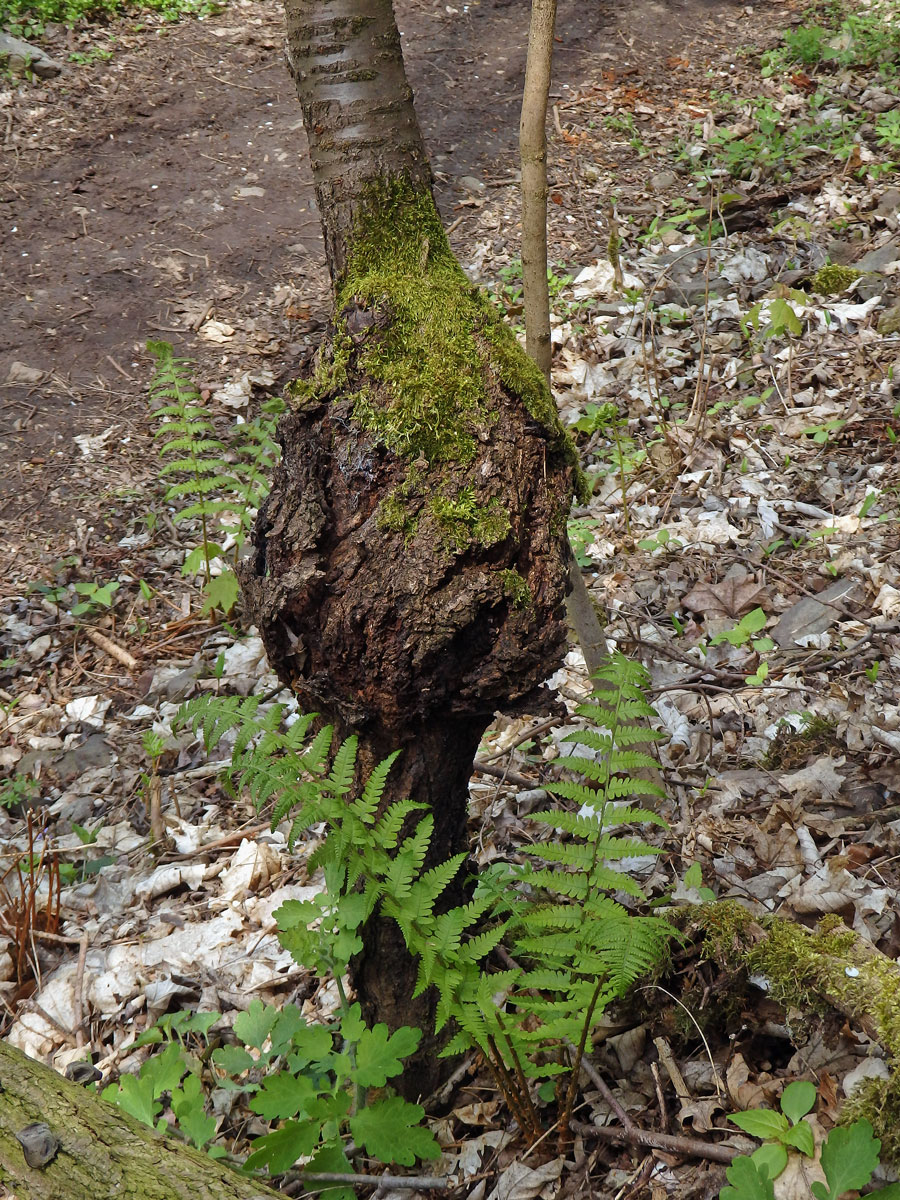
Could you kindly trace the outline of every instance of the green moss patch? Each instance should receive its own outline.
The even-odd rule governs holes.
[[[347,335],[355,314],[365,313],[367,332],[361,342],[355,367],[366,383],[356,397],[353,412],[358,423],[377,434],[394,453],[408,458],[467,463],[474,459],[477,443],[488,438],[498,415],[490,377],[517,396],[548,434],[553,448],[575,464],[575,448],[562,425],[547,384],[482,293],[472,287],[452,252],[431,195],[398,178],[374,183],[360,215],[345,274],[338,285],[336,336]],[[314,387],[334,380],[311,380]]]
[[[819,269],[809,282],[811,290],[820,295],[837,295],[845,291],[863,272],[850,266],[837,264],[828,264]]]
[[[473,487],[463,487],[455,499],[438,496],[429,501],[428,509],[438,524],[443,539],[455,550],[460,551],[473,544],[489,547],[504,539],[510,531],[509,515],[496,499],[491,499],[486,505],[478,504]]]
[[[516,569],[509,569],[501,572],[500,577],[503,593],[512,601],[514,608],[525,608],[533,602],[533,594],[525,578]]]

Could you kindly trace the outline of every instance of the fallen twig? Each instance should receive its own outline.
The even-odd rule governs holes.
[[[434,1176],[401,1176],[386,1174],[370,1176],[349,1172],[345,1173],[303,1173],[302,1178],[303,1186],[317,1189],[341,1185],[346,1185],[358,1187],[367,1186],[378,1188],[390,1188],[424,1190],[448,1190],[460,1185],[449,1178]]]
[[[723,1163],[730,1163],[742,1152],[736,1148],[702,1141],[678,1135],[671,1135],[645,1130],[633,1125],[629,1130],[623,1126],[598,1126],[572,1120],[571,1127],[574,1131],[584,1135],[592,1134],[608,1140],[638,1145],[695,1158],[700,1158]]]
[[[137,660],[126,650],[98,631],[91,628],[84,628],[83,631],[86,637],[96,646],[101,649],[129,671],[135,671],[138,666]]]

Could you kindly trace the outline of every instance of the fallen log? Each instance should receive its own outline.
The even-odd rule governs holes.
[[[160,1135],[125,1112],[6,1043],[0,1042],[0,1182],[19,1200],[179,1200],[267,1200],[278,1194],[261,1184],[243,1176],[174,1138]]]

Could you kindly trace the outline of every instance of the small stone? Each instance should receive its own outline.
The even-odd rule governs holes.
[[[19,361],[13,361],[10,365],[5,383],[9,386],[34,386],[40,383],[46,373],[38,368],[31,367]]]
[[[44,1122],[38,1122],[26,1126],[15,1136],[23,1149],[26,1164],[33,1169],[41,1169],[47,1166],[55,1157],[61,1145],[60,1141],[52,1132],[48,1124]]]
[[[466,190],[473,194],[481,194],[486,190],[486,186],[483,181],[474,176],[468,175],[460,178],[459,183]]]
[[[900,301],[898,301],[883,313],[879,319],[877,327],[877,332],[883,336],[888,336],[896,334],[900,331]]]
[[[862,272],[875,272],[884,270],[884,268],[900,259],[900,245],[894,241],[890,241],[879,247],[869,252],[853,265]]]
[[[29,71],[41,79],[49,79],[60,75],[64,68],[60,63],[50,57],[41,49],[29,43],[13,37],[5,32],[0,32],[0,64],[5,63],[7,69],[14,75],[22,75]]]
[[[657,192],[663,192],[675,187],[678,182],[678,176],[672,171],[664,170],[651,175],[649,181],[649,186],[652,191]]]
[[[102,733],[93,733],[83,743],[67,751],[47,765],[47,769],[63,784],[67,784],[80,777],[90,770],[108,766],[112,760],[112,753]]]
[[[875,215],[879,217],[885,218],[896,215],[900,209],[900,189],[894,188],[889,188],[883,194],[875,210]]]

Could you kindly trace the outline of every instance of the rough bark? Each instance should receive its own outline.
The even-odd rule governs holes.
[[[260,1200],[277,1195],[268,1188],[248,1179],[173,1138],[162,1137],[127,1114],[7,1044],[0,1041],[0,1181],[20,1200],[201,1200]],[[45,1167],[28,1166],[17,1135],[29,1124],[45,1122],[60,1147]]]
[[[285,0],[289,64],[297,88],[310,148],[310,158],[329,266],[334,280],[343,274],[355,214],[372,179],[403,175],[417,185],[430,185],[431,172],[413,105],[413,94],[405,74],[400,39],[390,0]]]
[[[284,455],[254,533],[255,552],[242,573],[245,596],[273,666],[305,706],[359,736],[362,762],[370,767],[396,748],[404,750],[385,794],[385,804],[406,795],[429,804],[435,816],[432,863],[466,848],[467,783],[481,733],[496,709],[534,700],[565,646],[566,519],[577,474],[574,450],[562,429],[547,384],[486,300],[471,287],[449,248],[430,190],[430,173],[414,112],[390,0],[286,0],[291,65],[304,115],[335,301],[333,325],[310,380],[300,382],[280,432]],[[415,969],[393,926],[373,920],[353,976],[368,1018],[428,1027],[432,998],[410,1005]],[[427,1073],[406,1080],[408,1091],[431,1086]]]

